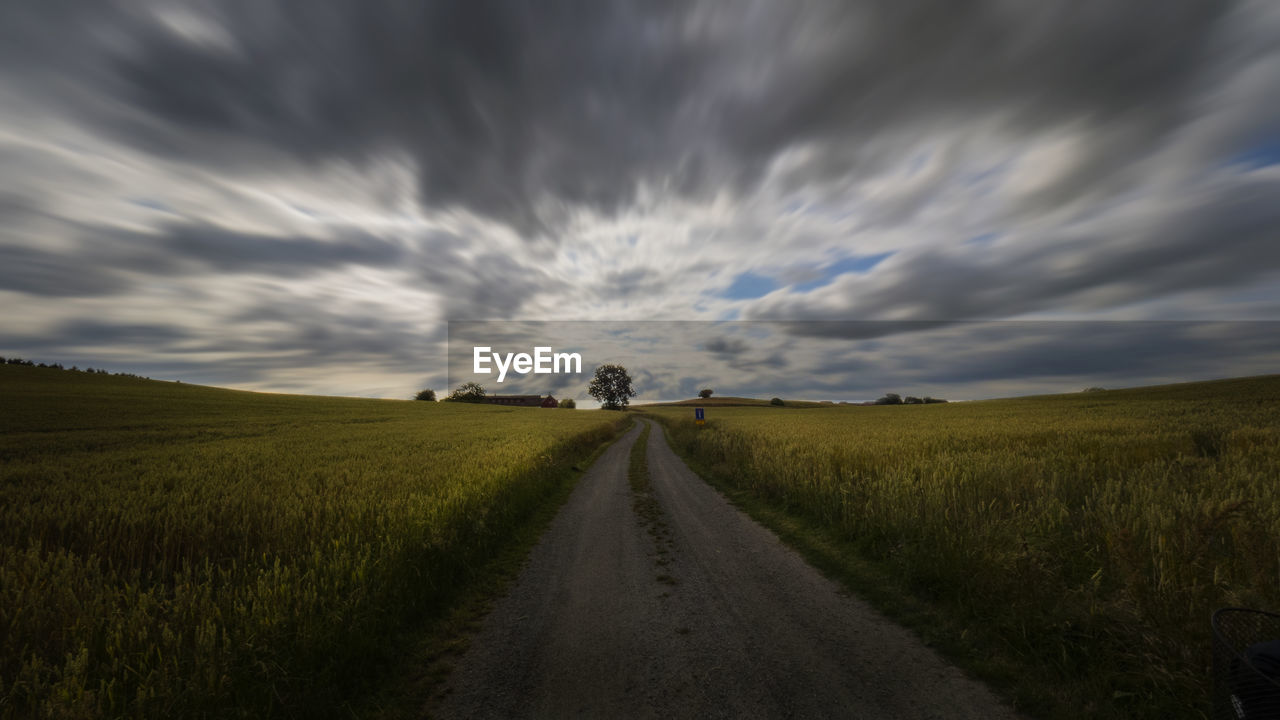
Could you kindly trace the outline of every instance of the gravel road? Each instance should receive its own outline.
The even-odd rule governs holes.
[[[982,685],[948,664],[913,636],[817,572],[769,532],[736,509],[696,475],[669,449],[659,425],[652,426],[647,454],[652,495],[661,511],[638,514],[627,476],[629,451],[640,431],[639,423],[594,463],[532,553],[509,595],[498,602],[451,675],[444,696],[426,708],[431,717],[450,718],[955,718],[996,719],[1018,717]]]

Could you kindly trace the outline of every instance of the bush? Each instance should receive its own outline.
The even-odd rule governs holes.
[[[437,399],[435,391],[432,389],[423,389],[416,394],[415,399],[419,401],[435,402]]]
[[[706,399],[711,397],[713,393],[713,389],[707,388],[702,390],[698,393],[699,398]]]
[[[923,404],[923,402],[920,398],[913,396],[908,396],[903,400],[903,404]]]
[[[784,402],[781,398],[775,397],[770,400],[770,405],[777,406],[784,406]]]
[[[948,401],[944,399],[939,398],[935,398],[926,396],[923,400],[924,404],[928,404],[947,403]]]
[[[484,402],[485,392],[482,386],[474,382],[467,382],[460,386],[449,396],[449,400],[457,402],[476,403],[480,403]]]
[[[576,403],[574,399],[570,398],[560,399],[558,406],[559,408],[572,409],[576,409]]]
[[[903,404],[901,397],[895,393],[886,393],[884,396],[875,401],[875,405],[898,405]]]

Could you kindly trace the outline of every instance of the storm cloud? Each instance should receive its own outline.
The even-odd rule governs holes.
[[[1267,0],[1084,2],[805,0],[784,3],[395,0],[213,2],[60,0],[0,6],[0,302],[15,309],[0,326],[1,350],[207,378],[217,357],[216,381],[241,386],[409,396],[414,385],[446,382],[442,327],[449,320],[766,320],[781,323],[763,346],[733,335],[691,339],[684,352],[719,363],[743,390],[825,392],[849,384],[793,357],[783,342],[859,342],[843,367],[873,367],[903,342],[935,342],[956,321],[1022,319],[1161,321],[1277,319],[1280,308],[1280,8]],[[1008,362],[980,361],[1028,383],[1046,363],[1074,378],[1103,367],[1032,353],[1011,335],[983,343],[1008,349]],[[1214,375],[1213,366],[1185,354],[1133,352],[1136,380]],[[712,380],[691,370],[654,370],[646,377],[673,394]],[[803,367],[815,368],[806,386],[789,384]],[[955,382],[973,381],[960,361]]]
[[[710,192],[750,186],[781,151],[815,144],[824,152],[791,176],[793,182],[844,176],[851,168],[890,162],[920,133],[957,121],[988,119],[1021,134],[1072,124],[1100,130],[1073,172],[1043,190],[1045,202],[1062,202],[1159,144],[1185,114],[1188,94],[1214,79],[1210,51],[1223,20],[1240,7],[1202,0],[1068,3],[1022,7],[1004,2],[803,2],[772,5],[559,1],[530,5],[501,2],[175,3],[114,4],[86,1],[11,5],[3,12],[16,60],[25,60],[19,79],[59,70],[82,71],[50,100],[150,151],[253,171],[262,153],[290,155],[306,162],[403,152],[414,160],[421,202],[433,207],[459,205],[533,229],[544,203],[616,208],[632,200],[637,183],[672,183],[679,191]],[[119,94],[132,108],[125,114],[71,94]]]

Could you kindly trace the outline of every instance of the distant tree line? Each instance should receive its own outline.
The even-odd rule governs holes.
[[[486,392],[482,386],[474,382],[467,382],[460,386],[444,399],[444,402],[482,403],[486,397]],[[437,393],[431,389],[425,389],[418,392],[415,397],[416,400],[433,402],[437,401]],[[576,409],[576,401],[570,397],[558,401],[557,406],[561,408]]]
[[[8,358],[0,357],[0,365],[6,364],[11,365],[33,367],[74,372],[78,372],[144,379],[151,378],[131,373],[117,372],[113,373],[103,369],[86,368],[82,370],[76,366],[65,368],[59,363],[48,364],[43,362],[38,363],[20,358]]]
[[[629,399],[637,394],[632,384],[632,380],[625,368],[619,365],[602,365],[597,368],[589,387],[588,393],[602,403],[603,409],[624,410],[628,404]],[[444,398],[443,402],[484,403],[487,396],[484,388],[477,382],[465,382]],[[433,389],[423,389],[416,394],[415,400],[435,402],[438,398]],[[576,401],[572,398],[565,398],[557,401],[557,407],[567,409],[576,409]],[[711,390],[706,388],[704,397],[710,396]]]
[[[935,398],[927,396],[923,398],[912,396],[908,396],[904,399],[898,393],[887,393],[873,403],[876,405],[895,405],[926,404],[947,403],[946,399]]]

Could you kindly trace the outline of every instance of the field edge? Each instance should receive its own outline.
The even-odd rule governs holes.
[[[946,613],[945,609],[922,601],[890,573],[868,560],[832,528],[822,526],[802,514],[786,510],[735,484],[726,474],[693,455],[671,439],[667,420],[656,414],[645,415],[661,426],[670,447],[698,476],[740,510],[772,532],[821,573],[898,624],[912,631],[926,644],[969,675],[985,683],[1017,711],[1036,718],[1076,718],[1092,697],[1084,687],[1064,685],[1061,677],[1044,674],[1020,664],[995,635],[974,633],[973,627]]]
[[[588,470],[605,451],[628,433],[637,420],[633,416],[616,424],[614,435],[600,444],[588,455],[575,461],[543,503],[512,531],[507,545],[474,571],[474,576],[446,614],[405,635],[404,646],[396,663],[388,665],[388,676],[368,693],[354,699],[343,708],[347,716],[359,720],[418,720],[431,717],[428,709],[441,693],[457,659],[465,652],[495,602],[508,592],[530,554]]]

